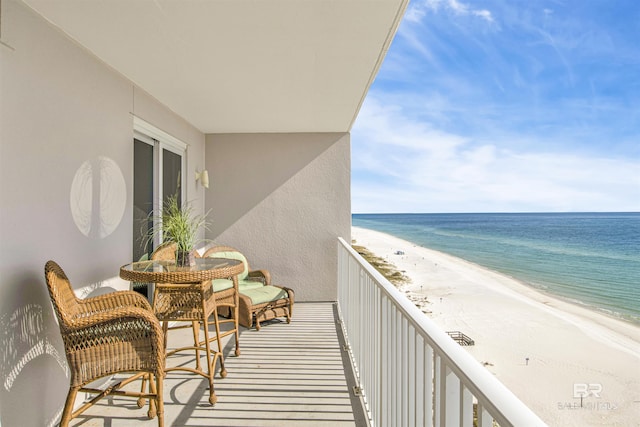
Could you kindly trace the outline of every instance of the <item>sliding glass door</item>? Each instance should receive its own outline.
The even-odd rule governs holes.
[[[138,125],[134,134],[134,166],[133,219],[133,261],[148,259],[154,248],[161,243],[161,236],[150,237],[150,233],[169,197],[176,197],[179,207],[184,199],[183,184],[185,161],[186,145],[181,142],[144,122],[137,120],[133,123]]]

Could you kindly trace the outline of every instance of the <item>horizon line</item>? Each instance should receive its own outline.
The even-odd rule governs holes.
[[[478,211],[476,212],[352,212],[351,215],[419,215],[426,214],[441,215],[445,214],[449,215],[454,214],[640,214],[640,211]]]

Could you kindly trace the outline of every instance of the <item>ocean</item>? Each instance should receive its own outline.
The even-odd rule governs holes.
[[[640,213],[483,213],[479,214],[352,214],[352,225],[384,232],[425,247],[441,251],[505,274],[550,294],[606,313],[640,325]]]

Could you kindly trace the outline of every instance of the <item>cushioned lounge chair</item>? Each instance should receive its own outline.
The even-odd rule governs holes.
[[[239,304],[238,311],[238,322],[245,327],[250,328],[254,325],[259,331],[261,322],[284,316],[290,324],[294,300],[294,293],[292,289],[282,286],[271,284],[271,277],[268,270],[250,270],[248,261],[242,253],[232,247],[224,246],[217,246],[209,249],[204,253],[203,257],[211,257],[235,259],[243,262],[244,270],[238,277]],[[214,292],[219,292],[224,289],[228,289],[233,286],[232,281],[227,279],[219,279],[213,281]],[[225,315],[232,317],[233,313],[220,311]]]

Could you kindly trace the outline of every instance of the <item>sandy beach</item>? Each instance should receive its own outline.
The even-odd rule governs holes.
[[[460,331],[472,338],[476,344],[465,348],[550,426],[640,426],[640,327],[543,293],[512,278],[455,257],[419,246],[383,233],[357,227],[352,227],[352,238],[355,244],[363,246],[394,265],[410,278],[410,283],[400,287],[426,314],[446,331]],[[580,400],[582,392],[588,392],[588,396]]]

